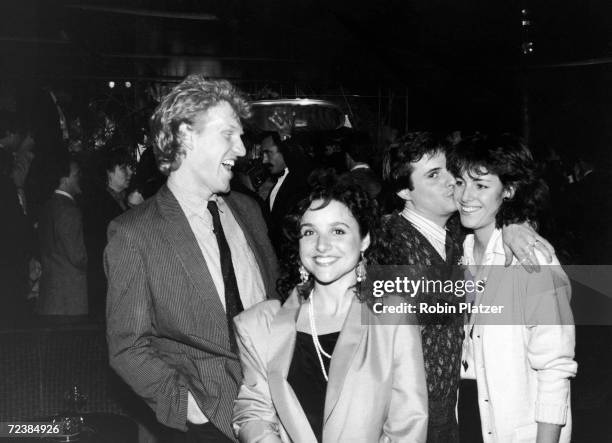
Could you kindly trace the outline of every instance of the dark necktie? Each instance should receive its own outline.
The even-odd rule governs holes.
[[[214,232],[216,236],[220,254],[220,261],[225,291],[226,315],[230,340],[230,344],[233,351],[237,353],[237,348],[233,325],[233,317],[239,313],[244,309],[241,301],[231,256],[231,252],[221,224],[217,203],[213,201],[209,201],[207,207],[212,216]]]

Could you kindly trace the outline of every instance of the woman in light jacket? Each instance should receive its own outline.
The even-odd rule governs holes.
[[[459,421],[462,442],[569,442],[571,434],[570,378],[576,375],[577,365],[574,360],[575,332],[570,306],[570,282],[555,257],[551,266],[543,266],[541,271],[529,274],[516,262],[504,269],[504,253],[500,229],[503,225],[528,221],[534,223],[546,200],[547,186],[536,176],[536,165],[529,150],[517,139],[508,135],[489,137],[480,135],[463,141],[449,155],[449,168],[456,178],[455,197],[463,226],[474,231],[465,238],[463,262],[477,281],[485,282],[483,291],[474,293],[465,301],[472,306],[468,315],[462,357],[462,382],[459,395]]]
[[[236,317],[235,322],[244,378],[234,409],[234,430],[240,442],[425,442],[427,427],[427,395],[419,330],[414,319],[402,318],[393,325],[383,325],[359,292],[360,283],[365,277],[365,259],[375,251],[378,213],[374,202],[348,178],[339,179],[326,177],[327,183],[318,184],[287,220],[283,267],[284,274],[279,283],[280,290],[290,297],[282,304],[278,301],[262,302]]]

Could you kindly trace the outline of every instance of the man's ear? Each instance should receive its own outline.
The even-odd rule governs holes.
[[[512,185],[508,185],[503,191],[502,196],[504,200],[509,200],[513,198],[514,197],[516,188]]]
[[[411,196],[411,192],[408,188],[400,190],[395,194],[403,200],[406,201],[410,201],[412,200]]]
[[[191,125],[185,122],[184,122],[179,125],[178,131],[179,137],[181,141],[184,148],[188,150],[192,150],[194,145],[193,140],[193,131]]]

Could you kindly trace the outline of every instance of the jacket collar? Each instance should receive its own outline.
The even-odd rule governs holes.
[[[324,425],[328,422],[333,413],[342,391],[351,365],[355,357],[358,346],[363,339],[367,328],[362,322],[361,315],[361,304],[355,296],[350,307],[335,348],[332,357],[329,374],[329,380],[326,393],[324,416]]]
[[[269,275],[269,263],[264,261],[264,251],[253,235],[253,229],[248,226],[249,214],[243,212],[243,209],[239,202],[235,200],[231,193],[223,196],[223,199],[225,203],[230,210],[243,233],[246,241],[252,251],[255,258],[265,287],[266,293],[268,296],[273,298],[273,294],[276,294],[276,282],[271,279]]]
[[[483,303],[483,299],[487,299],[485,304],[489,305],[494,303],[495,297],[498,293],[498,289],[505,271],[504,265],[505,257],[502,238],[502,231],[499,229],[495,229],[489,240],[485,249],[484,258],[484,266],[480,267],[480,272],[472,271],[478,279],[485,279],[485,286],[484,291],[478,292],[474,301],[476,305]],[[475,269],[475,263],[473,254],[475,238],[473,233],[466,236],[464,243],[464,254],[465,264]],[[469,323],[471,327],[478,322],[479,314],[474,314],[469,317]]]
[[[403,216],[400,212],[396,211],[393,216],[395,224],[392,229],[401,229],[406,230],[412,233],[412,235],[418,237],[422,246],[428,250],[428,254],[432,262],[437,266],[445,264],[452,264],[452,257],[454,253],[454,250],[449,248],[449,244],[445,244],[446,254],[446,261],[444,261],[429,240],[417,229],[415,225]]]
[[[292,294],[283,305],[277,314],[271,326],[270,360],[268,366],[268,376],[270,391],[275,408],[284,427],[290,436],[292,441],[299,443],[304,442],[313,443],[317,441],[298,399],[287,380],[287,376],[295,348],[296,332],[296,323],[301,303],[296,290]]]
[[[294,442],[317,442],[304,412],[293,390],[287,381],[287,375],[292,360],[295,347],[296,333],[296,321],[303,303],[295,290],[277,314],[271,327],[271,334],[270,359],[268,367],[268,376],[272,398],[282,423]],[[365,334],[367,328],[361,324],[361,305],[356,298],[352,302],[333,353],[329,373],[329,380],[326,392],[324,414],[324,427],[332,415],[344,387],[344,383],[357,349]]]
[[[203,298],[210,321],[214,323],[221,340],[221,345],[229,350],[230,345],[225,312],[207,265],[189,223],[178,202],[165,184],[156,195],[157,205],[164,222],[161,229],[168,241],[170,246],[182,264],[187,275],[194,285],[197,295]]]

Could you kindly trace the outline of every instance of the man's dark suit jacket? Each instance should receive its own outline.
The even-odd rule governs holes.
[[[283,182],[275,198],[270,214],[269,231],[272,242],[277,251],[281,242],[283,222],[284,218],[293,208],[298,202],[306,196],[308,192],[307,177],[299,171],[290,171]],[[266,202],[269,206],[269,196]]]
[[[101,188],[97,189],[93,188],[83,200],[83,224],[85,244],[88,257],[88,267],[87,272],[88,284],[89,314],[96,317],[103,316],[107,289],[106,278],[104,274],[103,256],[107,241],[106,232],[111,221],[123,213],[124,211],[107,189]]]
[[[60,194],[54,193],[44,206],[41,216],[39,229],[42,272],[40,283],[40,293],[37,305],[37,312],[42,315],[86,315],[88,310],[86,267],[87,267],[87,256],[83,237],[82,218],[81,213],[73,199]]]
[[[110,364],[120,375],[151,407],[162,424],[186,431],[187,391],[191,392],[202,411],[212,423],[229,437],[233,439],[231,427],[232,408],[242,377],[239,358],[231,349],[225,311],[195,237],[177,200],[167,186],[163,186],[155,196],[111,222],[108,233],[109,243],[105,252],[105,268],[108,276],[107,325]],[[255,256],[269,297],[274,298],[277,272],[276,258],[266,234],[266,227],[257,204],[243,194],[234,193],[224,197]]]

